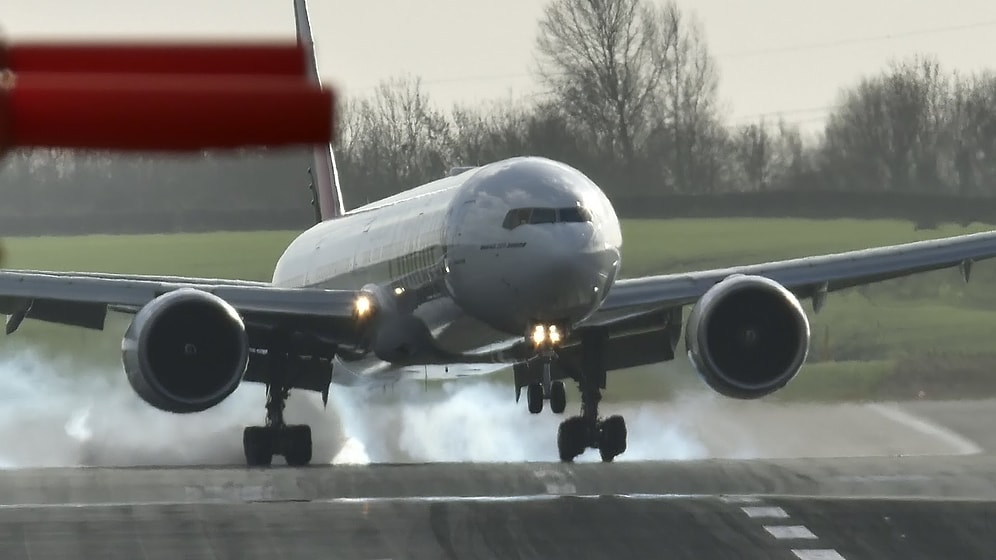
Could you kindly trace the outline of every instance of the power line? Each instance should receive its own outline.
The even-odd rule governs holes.
[[[826,49],[857,44],[891,40],[916,36],[996,26],[996,20],[942,27],[926,28],[872,36],[856,37],[823,42],[808,43],[718,54],[716,58],[736,59],[791,52],[808,51]],[[446,77],[426,80],[421,80],[421,85],[432,86],[456,85],[473,82],[520,79],[533,76],[527,72],[503,74],[490,74]],[[369,91],[377,88],[380,84],[350,88],[356,91]]]
[[[921,29],[882,35],[859,37],[822,42],[803,44],[792,46],[784,46],[729,53],[717,55],[718,58],[739,58],[787,52],[793,52],[824,49],[863,43],[883,41],[922,35],[988,27],[996,25],[996,20],[968,24],[964,24],[955,26]]]

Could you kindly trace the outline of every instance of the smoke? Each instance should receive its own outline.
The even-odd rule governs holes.
[[[558,461],[556,436],[559,423],[576,411],[576,398],[565,415],[555,415],[546,410],[538,415],[528,414],[524,399],[516,404],[512,386],[491,381],[462,380],[446,383],[439,389],[426,391],[418,384],[399,384],[388,397],[358,389],[339,389],[333,396],[346,432],[362,443],[371,462],[505,462]],[[757,454],[748,433],[729,430],[723,451],[707,444],[705,437],[706,421],[721,403],[715,394],[694,390],[663,406],[659,403],[602,404],[603,415],[622,414],[626,419],[628,431],[628,450],[616,460],[685,460],[716,456],[749,457]],[[600,461],[597,451],[588,450],[577,462]]]
[[[204,465],[243,464],[242,431],[244,426],[261,424],[264,418],[265,389],[257,384],[244,384],[218,406],[201,413],[181,415],[162,412],[148,405],[134,393],[121,370],[79,367],[67,360],[45,359],[32,350],[7,351],[0,358],[0,375],[4,387],[0,394],[0,468],[72,466]],[[289,423],[307,423],[313,427],[314,462],[366,462],[362,446],[346,437],[333,407],[324,408],[318,395],[294,392],[288,402],[286,417]]]
[[[258,384],[244,384],[220,405],[200,413],[182,415],[166,413],[149,406],[134,393],[120,368],[86,368],[28,350],[6,351],[0,360],[4,390],[0,392],[0,468],[73,466],[210,465],[243,465],[242,427],[263,423],[264,388]],[[427,391],[418,383],[399,383],[389,392],[333,387],[329,406],[324,408],[318,394],[292,391],[286,410],[287,422],[310,424],[314,443],[313,463],[484,462],[557,461],[556,433],[560,422],[578,409],[575,395],[565,415],[553,415],[548,409],[538,416],[527,413],[524,400],[516,403],[512,386],[494,380],[466,380],[448,382],[439,389]],[[668,403],[602,403],[603,415],[624,414],[629,431],[628,450],[616,460],[681,460],[721,456],[747,458],[759,454],[750,429],[739,425],[728,404],[709,391],[691,391]],[[599,461],[598,451],[588,450],[578,462]],[[716,418],[727,418],[717,429]]]

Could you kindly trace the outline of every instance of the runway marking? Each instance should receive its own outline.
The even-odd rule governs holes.
[[[534,471],[534,474],[540,482],[544,484],[547,494],[554,495],[573,495],[577,493],[576,487],[568,478],[564,473],[558,470],[546,469],[539,469]]]
[[[801,560],[846,560],[843,556],[834,549],[793,549],[792,552]]]
[[[935,437],[946,442],[955,448],[958,454],[979,454],[983,449],[972,441],[952,430],[930,422],[904,411],[896,406],[879,403],[869,403],[864,406],[893,421],[904,425],[926,435]]]
[[[731,504],[750,503],[757,503],[762,502],[760,498],[756,496],[721,496],[720,499],[723,503]]]
[[[761,507],[749,506],[740,508],[749,518],[789,518],[788,514],[780,507]]]
[[[764,529],[777,539],[783,540],[788,539],[815,539],[819,538],[806,527],[801,525],[796,525],[792,526],[764,526]]]
[[[816,540],[820,538],[804,525],[763,525],[764,530],[777,540]],[[783,508],[774,506],[744,506],[740,508],[749,518],[768,518],[789,519],[789,515]],[[791,549],[792,553],[801,560],[845,560],[843,556],[834,549]],[[721,496],[719,500],[729,503],[743,503],[739,500],[748,499],[754,503],[762,501],[752,496]]]

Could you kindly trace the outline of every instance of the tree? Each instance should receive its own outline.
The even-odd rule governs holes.
[[[382,82],[372,97],[347,104],[343,111],[342,122],[343,132],[339,139],[342,158],[342,180],[344,184],[361,184],[365,186],[363,194],[370,199],[380,198],[443,176],[453,163],[451,127],[446,115],[433,106],[419,78],[401,77]]]
[[[857,87],[844,92],[840,106],[829,118],[825,133],[824,162],[827,177],[837,177],[832,182],[843,188],[901,191],[939,191],[951,189],[951,176],[942,172],[950,167],[950,150],[946,144],[946,123],[950,109],[949,80],[942,72],[936,60],[918,57],[910,61],[892,65],[889,71],[879,76],[864,79]]]
[[[620,159],[622,163],[631,164],[635,161],[637,144],[643,141],[650,127],[647,118],[656,99],[665,68],[659,36],[659,16],[644,0],[554,0],[545,8],[537,40],[541,77],[568,116],[578,122],[589,137],[607,156]]]

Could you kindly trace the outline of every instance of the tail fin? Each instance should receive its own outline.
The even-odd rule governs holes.
[[[312,201],[315,211],[316,223],[343,215],[344,209],[335,158],[330,144],[314,147],[312,154],[312,162],[310,170],[311,179]],[[306,0],[294,0],[294,7],[298,41],[304,48],[308,61],[307,70],[311,81],[316,84],[320,83],[312,33]]]

